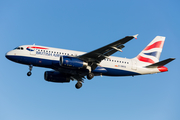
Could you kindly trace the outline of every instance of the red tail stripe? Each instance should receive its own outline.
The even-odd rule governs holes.
[[[168,71],[168,68],[164,66],[159,66],[158,69],[160,72],[164,72]]]
[[[156,42],[153,44],[149,46],[148,46],[143,50],[149,50],[153,48],[162,48],[163,42],[164,41],[159,41],[157,42]]]
[[[145,62],[152,63],[152,64],[155,63],[152,59],[143,57],[139,55],[137,56],[138,60]]]

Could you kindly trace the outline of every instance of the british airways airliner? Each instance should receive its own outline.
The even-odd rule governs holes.
[[[85,78],[90,80],[95,76],[131,76],[149,74],[164,72],[168,71],[168,67],[163,66],[175,59],[176,58],[170,58],[159,62],[159,60],[162,50],[165,39],[165,37],[161,36],[157,36],[146,46],[144,50],[141,51],[139,55],[134,58],[130,59],[118,57],[110,56],[118,51],[122,52],[122,48],[125,48],[124,44],[133,39],[133,38],[137,39],[138,34],[133,36],[127,36],[123,38],[112,43],[95,50],[87,53],[83,52],[47,47],[36,45],[24,45],[17,47],[13,50],[6,53],[6,58],[12,61],[19,63],[24,64],[29,66],[29,72],[26,74],[31,77],[31,73],[33,66],[43,67],[52,69],[52,71],[45,71],[44,78],[46,81],[55,82],[61,83],[70,82],[70,80],[76,80],[77,82],[75,86],[77,89],[81,88]]]

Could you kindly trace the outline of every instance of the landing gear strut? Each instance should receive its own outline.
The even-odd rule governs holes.
[[[80,81],[78,81],[75,86],[76,88],[77,89],[78,89],[82,87],[82,82]]]
[[[92,70],[91,66],[87,66],[87,68],[89,71],[89,73],[87,75],[87,79],[90,80],[94,77],[94,74],[91,72]]]
[[[87,75],[87,79],[91,80],[94,76],[94,74],[92,73],[90,73]]]
[[[34,65],[29,65],[29,73],[28,71],[27,76],[31,76],[32,73],[31,73],[33,66]]]

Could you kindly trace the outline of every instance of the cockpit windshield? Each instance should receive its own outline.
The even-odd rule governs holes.
[[[14,49],[18,50],[23,50],[23,47],[16,47],[16,48],[13,49],[16,50]]]

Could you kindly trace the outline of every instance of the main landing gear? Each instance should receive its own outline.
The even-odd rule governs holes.
[[[31,76],[32,72],[31,73],[33,66],[34,65],[29,65],[29,73],[28,71],[27,76]]]
[[[82,87],[82,82],[80,81],[78,81],[75,86],[76,88],[77,89],[78,89]]]
[[[94,77],[94,74],[93,73],[89,73],[87,76],[87,79],[90,80]]]
[[[83,79],[82,81],[78,81],[75,86],[77,88],[75,89],[80,89],[82,86]],[[94,73],[90,73],[87,75],[87,79],[89,79],[89,80],[93,78],[94,77]]]
[[[87,66],[87,68],[89,71],[89,73],[87,75],[87,79],[90,80],[94,77],[94,73],[90,72],[92,71],[92,68],[89,66]]]

